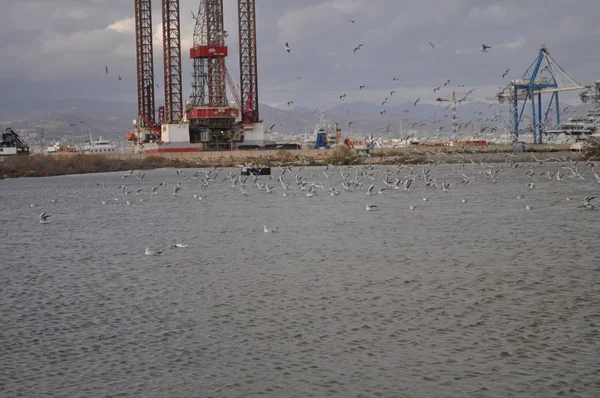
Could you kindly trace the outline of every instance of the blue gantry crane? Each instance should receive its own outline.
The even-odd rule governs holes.
[[[513,129],[512,134],[514,142],[519,141],[520,126],[526,106],[529,100],[531,105],[531,124],[529,128],[533,136],[533,143],[542,143],[543,131],[549,120],[553,104],[556,112],[556,123],[560,124],[559,92],[585,89],[589,87],[577,83],[552,57],[544,45],[542,46],[537,57],[520,79],[512,80],[497,96],[500,103],[511,103],[511,116],[513,120]],[[551,94],[551,98],[545,111],[543,111],[542,94]]]

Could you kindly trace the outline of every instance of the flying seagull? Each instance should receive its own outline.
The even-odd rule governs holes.
[[[109,66],[105,65],[105,73],[107,76],[108,72],[108,67]]]
[[[396,77],[395,78],[394,76],[393,81],[399,81],[400,79]]]
[[[420,100],[420,98],[418,98],[414,103],[414,105],[415,107]]]
[[[289,44],[287,41],[285,44],[285,49],[289,54],[291,51],[291,47],[290,49]]]
[[[359,44],[355,49],[354,47],[353,53],[356,53],[357,50],[361,49],[364,45],[365,44]]]
[[[592,204],[591,203],[592,200],[596,198],[596,196],[588,196],[583,199],[583,205],[577,207],[584,208],[586,208],[592,210],[596,209],[596,206]]]
[[[491,47],[485,44],[482,44],[481,47],[481,51],[484,52],[488,52],[488,49],[491,49]]]
[[[122,80],[122,77],[120,76],[118,76],[118,80]]]
[[[433,49],[435,52],[435,45],[431,42],[429,42],[429,44]]]
[[[511,70],[510,68],[508,69],[503,73],[502,78],[506,77],[510,71]]]
[[[288,101],[287,104],[289,106],[290,106],[295,102],[293,101]]]
[[[359,88],[360,89],[362,90],[363,89],[367,86],[364,85],[360,85]]]
[[[347,94],[344,94],[340,96],[339,97],[340,100],[344,100],[346,98]]]
[[[397,91],[394,90],[390,92],[390,96],[394,96],[392,95]]]
[[[268,132],[271,132],[273,128],[274,128],[276,124],[273,124],[269,127]]]
[[[44,224],[50,222],[46,220],[52,215],[46,213],[45,209],[43,212],[44,213],[41,213],[39,217],[40,223]]]
[[[348,22],[355,23],[355,21],[354,20],[350,20],[349,18]]]

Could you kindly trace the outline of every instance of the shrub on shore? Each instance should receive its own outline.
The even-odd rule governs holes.
[[[600,139],[591,136],[588,140],[587,144],[583,147],[582,152],[583,156],[585,160],[600,161]]]
[[[355,150],[349,147],[345,146],[339,146],[330,154],[324,159],[325,163],[336,165],[347,165],[356,163],[358,161],[359,157]]]

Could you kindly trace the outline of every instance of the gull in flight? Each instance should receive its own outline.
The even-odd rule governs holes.
[[[491,47],[485,44],[482,44],[481,47],[481,51],[484,52],[488,52],[488,49],[492,48]]]
[[[276,232],[278,229],[278,227],[268,228],[267,225],[263,225],[264,234],[265,233],[269,233]]]
[[[431,42],[429,42],[429,44],[433,49],[435,52],[435,45]]]
[[[289,54],[291,51],[291,47],[289,47],[289,43],[287,41],[285,44],[285,49]]]
[[[44,224],[50,222],[46,220],[52,215],[46,213],[45,209],[39,216],[40,223]]]
[[[507,76],[511,69],[510,68],[508,69],[503,73],[502,78],[505,78]]]
[[[145,253],[145,255],[153,256],[157,256],[161,254],[163,252],[159,251],[153,251],[148,248],[146,248]]]
[[[591,203],[592,200],[596,198],[596,196],[586,196],[583,200],[583,205],[577,207],[581,208],[585,208],[591,210],[595,210],[596,208],[596,206],[592,204]]]
[[[414,105],[415,107],[420,100],[420,98],[418,98],[414,103]]]
[[[355,54],[357,50],[361,49],[364,45],[365,44],[359,44],[355,49],[354,47],[353,53]]]

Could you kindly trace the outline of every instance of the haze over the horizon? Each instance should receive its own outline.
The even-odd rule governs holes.
[[[535,58],[541,45],[545,45],[558,62],[580,83],[589,84],[600,78],[600,29],[597,24],[600,7],[598,0],[580,0],[568,4],[559,0],[503,1],[481,0],[423,0],[418,2],[391,0],[258,0],[257,5],[259,88],[260,102],[288,110],[287,101],[294,101],[294,105],[312,108],[337,105],[341,94],[347,94],[346,102],[365,101],[378,105],[393,90],[397,91],[388,103],[392,105],[421,98],[422,102],[432,102],[437,96],[447,96],[454,90],[476,89],[472,100],[484,100],[491,97],[511,79],[520,77]],[[0,92],[9,97],[71,98],[136,101],[136,77],[133,2],[117,0],[19,0],[0,0],[4,12],[0,16],[0,32],[3,39],[0,45]],[[189,96],[192,61],[187,57],[192,43],[193,20],[190,11],[197,12],[198,0],[181,0],[182,60],[185,96]],[[229,33],[230,56],[227,63],[234,77],[238,75],[237,0],[224,0],[226,29]],[[163,97],[161,22],[160,1],[154,0],[155,70],[158,85],[157,102]],[[433,95],[433,89],[449,79],[451,83]],[[487,54],[478,51],[483,42],[492,47]],[[290,43],[291,54],[284,50],[285,42]],[[510,68],[510,74],[502,80],[503,71]],[[359,44],[365,45],[354,54],[353,49]],[[576,93],[566,96],[576,103]],[[104,64],[109,66],[109,75],[104,74]]]

